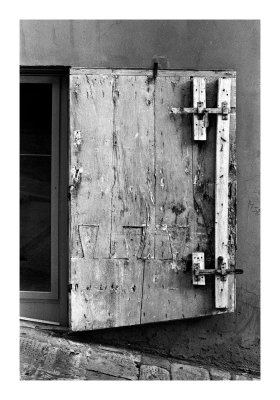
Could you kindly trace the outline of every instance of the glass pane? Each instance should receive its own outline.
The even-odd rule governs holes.
[[[52,106],[52,84],[39,84],[21,83],[20,88],[20,150],[21,154],[51,154],[51,140]]]
[[[20,95],[21,103],[24,101],[24,105],[21,104],[20,125],[21,144],[20,167],[20,289],[24,291],[51,291],[51,158],[50,154],[51,136],[51,94],[51,85],[23,84]],[[43,86],[41,99],[38,95],[39,89]],[[38,103],[42,109],[39,110]],[[48,86],[48,90],[44,89]]]

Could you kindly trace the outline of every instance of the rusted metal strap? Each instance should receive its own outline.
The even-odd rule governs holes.
[[[198,277],[202,276],[211,275],[218,275],[222,277],[226,277],[226,275],[231,274],[243,274],[244,271],[241,269],[230,268],[226,269],[225,268],[217,269],[207,269],[201,270],[199,264],[193,266],[193,272],[194,276]]]

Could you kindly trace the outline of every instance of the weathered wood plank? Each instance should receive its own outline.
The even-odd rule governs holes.
[[[194,217],[194,232],[195,232],[193,244],[194,252],[204,252],[206,266],[209,266],[214,260],[214,226],[215,186],[215,163],[216,143],[215,139],[217,115],[209,115],[209,123],[207,137],[207,141],[193,141],[192,146],[192,178]],[[217,98],[217,77],[212,77],[207,80],[206,88],[207,96],[207,102],[211,107],[216,106]]]
[[[223,115],[218,115],[217,120],[216,151],[216,168],[215,213],[215,268],[218,268],[218,258],[223,256],[223,262],[226,268],[229,268],[228,249],[228,199],[229,167],[230,132],[230,114],[227,119],[223,119]],[[220,276],[215,276],[215,308],[228,308],[229,304],[229,280],[228,276],[224,281]],[[220,107],[225,100],[230,108],[231,86],[231,79],[225,78],[220,78],[218,88],[218,107]]]
[[[206,78],[200,77],[194,77],[193,80],[193,107],[197,107],[197,109],[200,105],[203,109],[206,108]],[[193,114],[193,130],[194,140],[206,140],[206,127],[204,123],[204,119],[197,115],[198,114]]]
[[[229,161],[229,170],[228,203],[228,258],[229,266],[236,267],[236,259],[237,237],[237,174],[236,151],[236,114],[230,116],[230,138]],[[228,311],[233,312],[236,308],[236,279],[234,275],[229,275],[229,296]]]
[[[75,171],[82,169],[81,177],[71,194],[71,277],[72,289],[70,299],[72,326],[73,330],[85,330],[194,317],[232,311],[234,307],[235,276],[228,276],[228,308],[213,309],[214,279],[208,275],[205,287],[193,287],[190,269],[192,252],[204,252],[206,268],[215,260],[214,234],[215,228],[215,164],[217,115],[210,116],[207,141],[192,141],[192,119],[189,115],[176,118],[168,113],[171,107],[192,107],[191,78],[203,74],[190,71],[172,76],[170,71],[151,80],[148,71],[127,76],[128,71],[110,70],[107,77],[103,70],[86,70],[89,74],[71,75],[71,168],[75,165]],[[236,241],[236,198],[235,115],[230,118],[229,208],[227,229],[230,239],[228,245],[229,263],[234,264]],[[208,107],[217,107],[217,78],[225,76],[235,76],[232,72],[209,72],[205,73]],[[235,79],[230,79],[232,83],[231,100],[234,96]]]
[[[127,253],[128,243],[134,242],[138,243],[137,257],[141,258],[154,257],[153,235],[155,222],[155,188],[154,165],[154,85],[144,76],[120,76],[115,78],[113,93],[114,107],[113,128],[114,132],[113,153],[114,183],[112,191],[112,226],[111,255],[115,258],[127,258],[132,255]],[[140,254],[139,238],[142,238],[142,254]],[[149,240],[151,243],[147,247]]]
[[[72,330],[87,330],[139,324],[140,322],[140,315],[142,292],[143,270],[143,261],[131,260],[107,260],[101,259],[90,260],[83,258],[71,258],[71,283],[72,287],[71,292],[71,326]]]
[[[175,77],[183,77],[187,78],[192,79],[192,77],[204,77],[208,79],[210,78],[214,78],[216,79],[222,77],[234,77],[236,76],[236,72],[232,70],[174,70],[163,70],[159,69],[158,72],[158,76],[160,77],[162,76],[174,78]]]
[[[202,315],[211,313],[213,292],[213,278],[206,278],[207,282],[206,287],[193,287],[191,273],[185,271],[191,266],[192,253],[196,251],[205,251],[208,258],[207,263],[211,262],[214,232],[214,202],[215,160],[213,156],[215,152],[215,120],[210,120],[210,136],[206,142],[194,142],[192,138],[192,120],[191,116],[174,117],[167,113],[171,106],[180,107],[192,105],[191,81],[189,77],[182,77],[158,77],[156,81],[155,104],[156,183],[156,261],[145,262],[141,323],[172,319],[189,318],[194,315],[192,308],[196,309],[195,313]],[[213,91],[217,79],[213,77],[210,83],[210,106],[216,106]]]
[[[71,245],[70,252],[71,257],[84,257],[81,239],[85,229],[78,227],[85,225],[99,228],[95,247],[92,251],[92,257],[98,257],[108,258],[110,251],[111,211],[111,191],[114,181],[112,162],[113,122],[113,108],[112,93],[113,81],[112,77],[79,75],[71,75],[70,80],[70,170],[74,167],[82,168],[81,180],[71,194],[70,228]],[[79,143],[77,147],[77,130],[81,131]],[[70,175],[70,186],[72,181]]]
[[[213,279],[206,277],[206,286],[193,287],[191,272],[185,272],[187,268],[185,262],[177,262],[175,269],[172,262],[167,260],[147,260],[145,263],[143,294],[141,320],[142,325],[144,323],[164,321],[188,318],[211,314],[213,310]]]
[[[156,164],[155,168],[156,180],[156,224],[159,229],[163,231],[172,226],[183,227],[187,227],[191,230],[191,223],[193,212],[192,173],[192,139],[190,129],[190,120],[186,117],[173,117],[168,112],[170,106],[187,106],[191,102],[190,93],[190,81],[188,77],[180,77],[172,78],[161,77],[156,80],[155,107],[155,122]]]
[[[128,77],[137,76],[152,76],[154,70],[150,69],[117,69],[95,68],[76,68],[72,67],[70,71],[70,74],[91,75],[113,76],[130,76]]]
[[[179,70],[173,69],[167,70],[159,69],[157,73],[157,77],[172,77],[170,78],[179,77],[183,77],[191,79],[193,76],[202,77],[207,77],[205,78],[213,77],[217,78],[222,77],[236,77],[236,72],[232,70],[199,70]],[[118,76],[133,76],[137,75],[148,76],[153,76],[153,69],[117,69],[95,68],[76,68],[74,67],[70,69],[70,75],[77,75],[75,74],[84,75],[102,75],[107,76],[111,75]]]

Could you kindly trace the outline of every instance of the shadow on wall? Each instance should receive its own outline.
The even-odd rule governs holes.
[[[68,338],[74,341],[88,343],[98,343],[120,347],[125,347],[136,350],[164,356],[168,356],[206,365],[213,365],[228,370],[259,374],[260,370],[259,363],[259,310],[256,304],[246,305],[245,313],[237,312],[233,314],[221,315],[184,320],[158,323],[135,326],[84,332],[69,333]]]

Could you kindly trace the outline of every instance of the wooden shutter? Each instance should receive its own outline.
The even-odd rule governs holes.
[[[228,267],[235,266],[236,226],[235,105],[235,74],[231,72],[160,71],[154,80],[150,70],[98,70],[72,69],[70,79],[70,286],[70,325],[73,330],[84,330],[123,326],[201,316],[233,311],[235,307],[235,274],[227,276],[226,283],[218,281],[216,276],[206,276],[204,285],[194,285],[192,277],[192,257],[195,252],[203,253],[205,260],[205,268],[215,268],[219,249],[215,237],[219,237],[217,223],[217,190],[224,187],[227,200],[223,207],[223,217],[226,221],[226,229],[222,233],[223,253]],[[230,95],[230,113],[226,124],[220,115],[208,114],[209,126],[197,133],[199,140],[194,140],[194,122],[197,117],[190,114],[177,116],[170,113],[171,107],[193,107],[193,90],[194,76],[205,78],[206,101],[202,105],[209,107],[218,107],[219,95],[219,79],[226,79]],[[219,129],[228,128],[225,162],[221,153]],[[221,159],[225,180],[219,181],[216,173],[217,159]],[[223,308],[217,306],[217,294],[221,289],[227,293]]]

